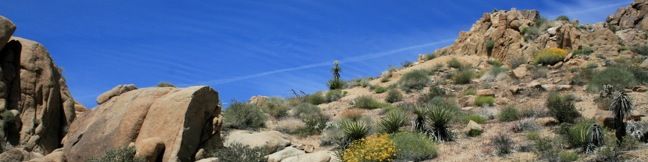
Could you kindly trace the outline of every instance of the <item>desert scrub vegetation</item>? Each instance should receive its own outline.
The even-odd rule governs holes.
[[[386,161],[391,161],[394,157],[395,152],[396,154],[396,148],[393,141],[389,137],[389,135],[385,134],[379,134],[366,137],[361,140],[355,141],[347,148],[343,152],[341,156],[343,161],[348,162],[356,162],[375,161],[379,162]]]
[[[379,124],[381,131],[381,132],[390,134],[393,133],[399,132],[401,127],[405,126],[407,122],[408,120],[409,122],[407,115],[403,112],[400,110],[396,109],[389,112],[384,116]]]
[[[328,121],[328,117],[322,113],[321,109],[317,106],[305,103],[300,105],[296,106],[293,111],[293,116],[303,121],[306,125],[301,129],[297,130],[298,134],[306,136],[306,135],[319,134],[326,126],[326,122]]]
[[[432,130],[433,135],[435,136],[437,140],[444,141],[449,141],[453,139],[452,133],[449,129],[449,125],[455,118],[458,108],[454,105],[451,104],[446,101],[441,101],[436,103],[431,103],[425,104],[421,110],[425,116],[423,123],[428,125]],[[430,131],[423,131],[426,132]]]
[[[396,89],[393,89],[389,90],[385,99],[386,102],[389,103],[393,103],[397,102],[402,101],[403,97],[402,93],[398,90]]]
[[[482,115],[474,114],[458,114],[461,115],[462,120],[461,123],[468,123],[469,121],[473,121],[479,124],[485,124],[487,120],[487,119],[481,116]]]
[[[161,82],[157,84],[157,87],[176,87],[176,86],[169,82]]]
[[[333,66],[331,70],[333,75],[333,77],[328,83],[329,89],[331,90],[342,89],[344,86],[345,82],[342,80],[341,79],[341,74],[340,76],[341,70],[341,68],[339,64],[339,61],[335,60],[337,61],[334,61]]]
[[[495,42],[491,39],[490,38],[485,41],[485,46],[487,53],[488,56],[490,57],[495,46]]]
[[[636,85],[637,81],[633,73],[629,71],[624,68],[618,67],[608,67],[603,70],[595,73],[592,77],[590,82],[587,88],[591,91],[597,91],[601,90],[602,86],[607,84],[611,85],[615,88],[619,88],[620,89]]]
[[[579,117],[580,117],[580,113],[576,110],[574,103],[574,97],[570,95],[562,95],[558,93],[554,92],[553,92],[551,93],[550,93],[546,101],[546,106],[549,110],[549,114],[557,120],[558,122],[563,123],[574,123],[575,119]]]
[[[463,68],[463,64],[456,58],[453,58],[447,62],[448,66],[448,67],[458,69]]]
[[[595,51],[591,48],[586,46],[584,47],[583,47],[579,49],[573,51],[573,55],[576,56],[588,56],[594,52]]]
[[[565,16],[566,15],[562,15],[555,18],[557,19],[554,20],[559,21],[565,21],[569,22],[570,21],[569,17]]]
[[[327,101],[326,97],[321,93],[323,92],[317,92],[306,96],[304,96],[305,102],[315,105],[317,105],[322,104],[327,102]]]
[[[328,103],[329,102],[333,102],[338,100],[346,96],[346,91],[338,90],[331,90],[326,93],[325,97]]]
[[[491,96],[477,96],[475,99],[475,103],[473,103],[477,106],[493,106],[495,102],[495,97]]]
[[[386,92],[388,89],[384,87],[378,86],[373,89],[376,94],[380,94]]]
[[[570,126],[566,126],[562,132],[564,137],[569,144],[573,148],[581,148],[585,152],[590,152],[594,151],[594,149],[604,145],[604,133],[602,128],[592,120],[582,120]]]
[[[135,156],[136,151],[134,147],[120,147],[122,148],[118,148],[111,150],[107,151],[104,155],[98,158],[89,160],[91,162],[143,162],[147,161],[145,159],[137,158]]]
[[[374,109],[383,107],[385,104],[377,100],[370,96],[362,96],[355,98],[353,101],[353,105],[358,108],[369,109]]]
[[[510,106],[507,106],[503,109],[500,112],[497,116],[498,120],[502,122],[506,122],[515,121],[520,119],[520,114],[516,107],[512,106],[508,105]]]
[[[527,27],[522,29],[521,32],[524,38],[527,42],[533,40],[535,40],[540,34],[539,28],[536,26],[530,26],[532,27]]]
[[[638,45],[631,47],[631,51],[637,54],[645,56],[648,56],[648,44],[643,44],[645,45]]]
[[[512,56],[512,57],[509,61],[509,66],[513,69],[517,68],[518,67],[523,64],[526,64],[528,61],[527,57],[523,55],[514,55],[516,56]]]
[[[429,92],[424,94],[420,96],[417,100],[418,103],[426,103],[433,100],[434,98],[441,97],[445,97],[447,94],[445,89],[441,88],[438,86],[433,86],[429,88]]]
[[[354,141],[359,140],[369,135],[371,129],[369,124],[366,124],[369,122],[361,121],[343,120],[339,122],[339,127],[342,132],[342,136],[338,144],[341,148],[345,148],[351,143]]]
[[[455,84],[469,84],[476,74],[475,73],[471,68],[461,68],[463,69],[459,69],[452,74],[452,78]]]
[[[409,132],[401,132],[391,135],[391,136],[396,148],[396,161],[421,161],[435,158],[438,155],[436,145],[430,137],[424,134]]]
[[[234,102],[225,110],[223,114],[224,118],[224,122],[223,126],[226,128],[245,129],[256,129],[261,128],[265,126],[265,121],[268,119],[260,108],[254,105],[245,103],[238,102]]]
[[[536,124],[535,120],[531,119],[523,119],[525,120],[516,121],[518,122],[514,124],[512,128],[512,131],[518,133],[528,131],[537,131],[541,127]]]
[[[252,148],[246,145],[238,143],[234,143],[230,145],[220,149],[207,153],[211,157],[218,157],[220,161],[227,162],[263,162],[267,161],[266,155],[268,155],[268,149],[260,147],[256,147]]]
[[[494,136],[491,140],[491,145],[495,147],[495,150],[497,154],[501,156],[506,155],[511,153],[514,147],[514,143],[512,139],[509,136],[502,134]]]
[[[290,109],[287,102],[284,100],[280,98],[276,97],[269,97],[268,100],[257,105],[261,108],[261,110],[273,117],[277,119],[282,118],[288,115],[288,110]]]
[[[399,86],[403,91],[408,92],[417,91],[422,89],[430,83],[431,83],[431,81],[427,74],[427,72],[423,70],[413,70],[403,75],[403,76],[399,81]]]
[[[534,59],[534,64],[551,65],[553,65],[561,61],[566,57],[568,53],[566,50],[558,48],[547,48],[542,50],[535,54]]]

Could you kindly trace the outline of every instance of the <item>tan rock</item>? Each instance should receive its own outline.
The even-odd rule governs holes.
[[[279,162],[289,157],[297,156],[301,155],[306,154],[305,152],[296,148],[292,147],[286,147],[286,148],[282,150],[269,155],[268,156],[268,162]]]
[[[251,147],[259,147],[268,148],[271,150],[276,150],[281,149],[289,145],[290,145],[290,141],[282,134],[276,131],[271,131],[253,132],[245,130],[234,130],[229,133],[226,137],[224,141],[224,146],[228,146],[235,143],[239,143]]]
[[[138,88],[133,84],[122,84],[124,85],[119,85],[115,87],[110,90],[103,93],[97,97],[97,104],[101,104],[116,96],[118,96],[129,91],[135,90]]]
[[[606,21],[613,28],[618,30],[634,28],[644,30],[648,30],[648,19],[644,18],[648,10],[648,1],[642,0],[635,0],[630,6],[620,9],[614,14],[608,17]]]
[[[13,34],[16,28],[16,26],[8,19],[2,16],[0,16],[0,51],[9,40]]]
[[[136,152],[135,157],[145,159],[148,161],[158,161],[162,159],[156,159],[162,155],[165,148],[164,141],[161,139],[157,137],[153,137],[151,138],[140,140],[136,145],[135,143]]]
[[[479,96],[491,96],[495,97],[495,92],[491,89],[479,89],[481,90],[477,90],[476,95]]]
[[[519,79],[523,78],[528,75],[528,70],[526,66],[527,65],[520,65],[520,66],[514,69],[513,72],[514,76]]]
[[[37,158],[28,161],[31,162],[66,162],[63,151],[62,149],[57,149],[55,150],[49,154],[43,157]]]
[[[213,157],[211,158],[207,158],[196,161],[197,162],[217,162],[221,161],[217,158]]]
[[[482,126],[474,121],[470,120],[466,127],[466,131],[472,130],[476,130],[481,131],[483,130]]]
[[[283,160],[281,161],[284,162],[329,162],[331,159],[332,153],[328,151],[321,151],[317,152],[306,154],[295,156],[290,157]]]
[[[87,112],[70,126],[69,132],[63,142],[65,156],[69,162],[85,161],[94,156],[102,154],[110,150],[126,146],[134,141],[137,148],[157,148],[156,142],[146,142],[150,139],[159,138],[164,144],[164,154],[161,161],[192,161],[201,143],[212,138],[219,138],[218,134],[212,134],[212,120],[221,113],[218,104],[218,94],[212,88],[202,86],[179,89],[168,87],[161,87],[147,88],[135,90],[116,96],[92,110]],[[142,146],[143,142],[146,146]]]
[[[265,96],[254,96],[250,98],[249,103],[254,105],[261,106],[259,105],[264,105],[267,101],[268,103],[269,97]]]

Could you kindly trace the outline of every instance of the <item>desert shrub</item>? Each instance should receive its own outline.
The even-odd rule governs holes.
[[[491,143],[495,148],[497,154],[501,156],[511,153],[514,146],[513,140],[508,136],[503,134],[502,134],[494,136],[491,140]]]
[[[566,15],[562,15],[555,18],[557,19],[554,20],[559,21],[570,21],[569,17],[565,16]]]
[[[367,137],[361,140],[355,141],[346,149],[342,152],[342,160],[346,162],[354,162],[377,161],[391,161],[394,157],[395,152],[396,154],[396,148],[393,141],[389,137],[386,133],[381,135],[375,135]]]
[[[365,137],[369,134],[370,128],[370,126],[364,122],[362,121],[358,121],[344,120],[339,123],[339,126],[343,133],[344,142],[342,146],[344,147],[351,142],[361,139]]]
[[[559,48],[548,48],[542,50],[535,54],[534,61],[535,64],[550,65],[552,65],[564,60],[568,53],[564,50]]]
[[[396,149],[396,159],[404,161],[421,161],[433,158],[437,156],[437,151],[435,143],[429,137],[424,134],[407,132],[403,132],[392,135],[391,137],[395,145]]]
[[[403,96],[401,92],[395,89],[390,89],[385,99],[385,101],[389,103],[393,103],[401,101],[403,98]]]
[[[531,77],[534,79],[543,78],[547,77],[547,73],[550,71],[545,67],[539,66],[533,66],[533,68],[531,70]]]
[[[519,120],[520,116],[520,115],[517,109],[513,106],[508,106],[501,110],[500,112],[497,117],[498,117],[498,120],[504,122],[508,122],[512,121]]]
[[[488,39],[485,41],[485,45],[487,52],[488,56],[490,56],[495,45],[495,43],[492,39]]]
[[[262,109],[261,110],[275,118],[280,118],[284,117],[288,115],[288,109],[289,111],[288,103],[284,100],[280,98],[274,97],[270,97],[267,101],[260,104],[257,106]]]
[[[595,51],[592,48],[588,47],[583,47],[577,50],[573,51],[573,55],[575,56],[582,55],[588,56]]]
[[[582,147],[582,148],[586,147],[588,143],[588,139],[590,135],[590,131],[589,133],[590,128],[594,122],[595,121],[587,120],[583,120],[576,123],[568,128],[564,135],[564,137],[571,147],[577,148]]]
[[[494,66],[498,67],[503,66],[503,62],[502,64],[499,60],[495,59],[488,59],[487,62],[488,64]]]
[[[326,103],[327,99],[325,97],[321,92],[318,92],[313,94],[305,96],[305,100],[306,102],[314,105],[317,105],[321,104]]]
[[[341,78],[341,68],[339,64],[339,61],[335,60],[332,68],[331,71],[333,75],[333,77],[330,81],[329,79],[328,85],[330,90],[334,90],[343,88],[345,83]]]
[[[581,117],[579,113],[576,109],[574,105],[574,101],[573,97],[569,96],[564,96],[554,92],[550,93],[548,98],[546,102],[546,105],[549,110],[549,114],[552,116],[561,123],[573,123],[577,117]]]
[[[346,95],[346,92],[341,90],[331,90],[327,92],[325,97],[327,101],[330,102],[336,101],[342,98]]]
[[[119,148],[107,151],[103,156],[98,158],[89,160],[91,162],[143,162],[147,161],[145,159],[135,158],[135,155],[136,151],[134,147],[123,147]]]
[[[465,134],[469,137],[475,137],[480,136],[483,132],[482,130],[472,129],[471,129]]]
[[[389,133],[387,134],[395,133],[399,131],[401,127],[403,127],[406,123],[408,121],[407,116],[405,113],[399,110],[393,110],[388,113],[388,114],[384,116],[379,124],[380,128],[383,133]]]
[[[224,127],[228,128],[245,129],[257,129],[265,126],[265,122],[267,118],[261,109],[254,105],[249,104],[245,103],[235,102],[230,105],[223,113],[224,119]]]
[[[560,149],[558,149],[560,144],[559,143],[559,139],[550,138],[546,137],[537,137],[537,139],[533,139],[533,143],[535,152],[538,155],[539,159],[545,159],[548,161],[559,161],[558,156]]]
[[[418,103],[426,103],[430,101],[435,98],[439,97],[443,97],[447,95],[445,90],[444,89],[437,86],[432,86],[431,88],[430,86],[429,92],[420,96],[418,99]]]
[[[648,56],[648,45],[636,45],[638,46],[633,46],[631,49],[631,51],[640,55],[647,56]]]
[[[238,143],[234,143],[224,148],[218,149],[207,154],[211,157],[218,157],[220,161],[227,162],[263,162],[267,161],[266,155],[268,155],[268,152],[266,148],[258,147],[252,148],[246,145]]]
[[[559,154],[559,158],[561,162],[570,162],[577,161],[579,158],[578,154],[574,152],[568,151],[564,151]]]
[[[405,61],[401,63],[401,66],[405,68],[413,66],[413,62],[409,61]]]
[[[399,81],[399,85],[402,90],[406,92],[410,92],[414,90],[420,90],[427,86],[431,81],[428,76],[426,71],[422,70],[415,70],[405,74]]]
[[[370,86],[369,80],[365,78],[361,79],[357,79],[350,81],[349,82],[345,84],[347,88],[361,87],[365,88]]]
[[[161,82],[159,83],[158,83],[157,87],[174,87],[176,86],[168,82]]]
[[[623,88],[633,86],[637,84],[636,78],[634,77],[633,73],[623,68],[615,67],[608,67],[601,71],[594,74],[587,88],[592,91],[597,91],[601,90],[602,86],[607,84],[611,85],[615,88]]]
[[[291,134],[300,133],[297,131],[299,131],[305,128],[305,124],[301,119],[293,118],[287,118],[277,122],[277,127],[276,125],[275,130],[286,133]]]
[[[443,141],[447,141],[452,140],[452,134],[448,129],[450,122],[454,119],[456,112],[456,108],[449,107],[449,105],[445,105],[441,104],[437,105],[436,104],[427,110],[425,121],[430,123],[433,130],[434,130],[434,134],[437,139]],[[431,102],[428,106],[432,104]]]
[[[449,62],[448,60],[448,63],[447,63],[449,67],[457,69],[459,69],[463,67],[462,63],[457,59],[456,58],[452,58]]]
[[[455,71],[455,72],[452,76],[452,78],[455,84],[469,84],[475,75],[475,73],[470,69],[462,69]]]
[[[495,98],[492,96],[477,96],[475,99],[475,105],[478,106],[493,106],[495,102]]]
[[[495,66],[491,67],[488,73],[491,75],[496,76],[501,73],[508,71],[508,69],[504,67],[500,66]]]
[[[487,119],[481,116],[482,115],[474,114],[463,115],[463,121],[465,121],[461,123],[468,123],[469,121],[473,121],[479,124],[485,124]]]
[[[378,88],[377,86],[374,90],[375,93],[379,94],[383,93],[387,91],[387,88],[378,86]]]
[[[526,41],[535,40],[540,34],[539,28],[535,26],[531,26],[533,27],[529,27],[523,28],[521,32],[522,32],[523,36],[524,37]]]
[[[298,105],[294,108],[293,112],[293,116],[303,121],[305,125],[302,129],[298,130],[297,134],[304,135],[308,135],[317,134],[321,132],[326,125],[327,120],[328,122],[328,117],[322,113],[321,109],[317,106],[306,103]]]
[[[360,109],[346,109],[348,110],[344,110],[340,115],[342,119],[348,119],[353,121],[357,121],[361,119],[363,116],[364,111]]]
[[[369,109],[373,109],[380,108],[384,106],[384,104],[378,101],[372,97],[370,96],[361,96],[356,98],[355,98],[353,102],[353,105],[358,108]]]
[[[509,61],[509,63],[510,67],[514,69],[518,67],[523,64],[525,64],[529,61],[528,60],[524,55],[514,55],[516,56],[512,56],[512,57]]]

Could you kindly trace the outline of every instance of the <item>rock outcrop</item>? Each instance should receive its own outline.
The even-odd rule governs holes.
[[[61,140],[65,134],[67,128],[76,117],[75,108],[84,109],[71,96],[60,70],[54,63],[50,55],[43,45],[33,41],[12,36],[16,26],[4,17],[0,17],[0,62],[0,111],[18,111],[15,121],[4,124],[2,141],[6,141],[14,147],[19,147],[29,152],[36,152],[46,154],[62,146]]]
[[[103,155],[110,150],[127,146],[131,143],[135,143],[135,147],[139,149],[136,154],[148,159],[162,156],[162,161],[192,161],[196,152],[210,141],[218,141],[220,137],[219,127],[214,128],[214,120],[220,113],[220,108],[218,104],[218,93],[211,88],[202,86],[180,89],[169,87],[161,87],[138,89],[115,95],[91,111],[86,112],[83,116],[78,118],[70,127],[69,132],[64,140],[64,154],[69,162],[85,161],[91,158]],[[164,155],[152,155],[160,152]]]
[[[648,30],[648,19],[644,19],[648,13],[648,0],[635,0],[630,6],[623,8],[619,9],[616,13],[608,17],[606,21],[610,27],[615,30],[632,29]]]

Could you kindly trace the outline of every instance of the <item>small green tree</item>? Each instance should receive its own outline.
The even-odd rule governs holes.
[[[334,63],[332,70],[333,75],[333,79],[331,79],[328,83],[329,89],[331,90],[335,90],[340,89],[344,87],[344,83],[341,79],[341,68],[339,64],[339,61],[335,60]]]

